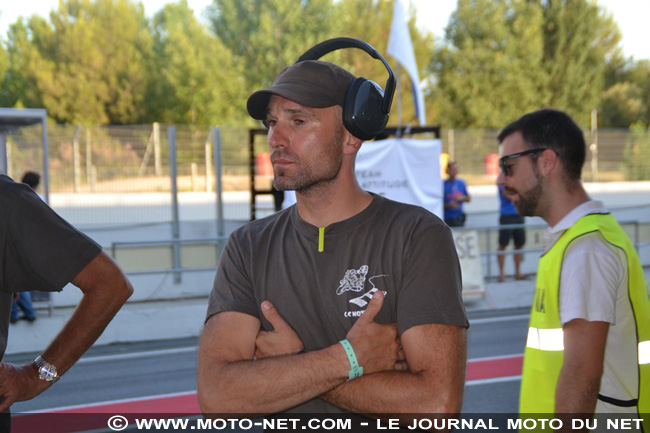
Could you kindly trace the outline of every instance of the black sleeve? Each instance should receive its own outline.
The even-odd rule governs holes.
[[[15,194],[7,194],[10,198],[9,209],[0,224],[4,225],[5,239],[2,246],[0,278],[0,291],[8,292],[35,290],[46,291],[59,291],[68,283],[91,261],[101,252],[101,247],[89,238],[77,230],[59,216],[32,191],[26,186],[14,184]]]

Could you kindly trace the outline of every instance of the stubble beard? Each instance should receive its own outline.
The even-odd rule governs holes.
[[[535,186],[519,196],[519,200],[515,206],[520,216],[538,216],[538,206],[543,193],[542,178],[539,174],[535,166],[533,166],[533,172],[537,181]]]
[[[325,144],[324,148],[316,157],[311,166],[305,169],[300,160],[293,159],[294,165],[297,170],[293,176],[285,178],[286,170],[282,168],[276,169],[274,175],[273,184],[274,188],[280,191],[290,190],[294,190],[304,195],[312,194],[327,188],[337,177],[341,168],[343,157],[340,148],[343,137],[343,128],[339,125],[329,141]]]

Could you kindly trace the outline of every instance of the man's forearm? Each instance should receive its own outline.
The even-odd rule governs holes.
[[[591,322],[581,319],[575,319],[563,325],[564,333],[564,358],[556,389],[556,413],[576,413],[589,414],[594,412],[603,372],[604,356],[608,330],[610,325],[605,322]]]
[[[63,328],[42,354],[43,358],[55,365],[60,374],[65,373],[88,349],[96,341],[113,318],[132,293],[132,288],[126,279],[119,278],[105,284],[104,290],[95,290],[85,293],[71,317]]]
[[[55,366],[59,375],[64,374],[99,337],[107,325],[131,294],[133,289],[127,279],[110,258],[101,252],[73,280],[73,284],[80,288],[84,294],[74,313],[63,328],[42,354],[43,359]],[[14,402],[32,398],[48,388],[52,383],[40,379],[34,367],[28,364],[17,366],[3,363],[0,376],[0,395],[5,396],[0,405],[0,411],[4,411]]]
[[[348,382],[321,396],[324,400],[350,411],[362,413],[398,413],[423,414],[460,413],[464,386],[466,359],[466,332],[464,328],[441,325],[419,325],[404,332],[401,339],[408,366],[408,371],[383,371]],[[410,417],[401,420],[410,423]]]
[[[200,346],[198,377],[199,403],[204,414],[232,412],[263,414],[280,412],[315,398],[341,384],[349,378],[351,361],[342,344],[336,343],[323,349],[300,354],[285,355],[288,347],[303,347],[297,335],[280,317],[270,303],[262,303],[266,318],[271,318],[275,331],[259,334],[260,321],[252,316],[235,312],[223,312],[211,316],[206,323]],[[373,296],[363,315],[358,319],[345,338],[352,347],[358,362],[368,374],[389,369],[397,362],[399,346],[395,326],[378,324],[374,320],[383,302],[383,295],[379,290]],[[269,357],[255,361],[251,361],[256,350],[255,340],[259,338],[267,341],[262,345],[271,351],[258,349]],[[276,340],[272,334],[289,334]],[[281,341],[281,348],[272,348]]]
[[[558,383],[556,391],[556,413],[561,414],[575,413],[586,414],[594,413],[600,386],[600,377],[590,377],[582,374],[578,371],[571,373],[572,372],[563,371],[558,379]]]
[[[235,361],[210,370],[208,375],[200,364],[199,390],[199,397],[204,413],[246,413],[260,416],[283,411],[313,399],[346,381],[348,373],[347,358],[341,345],[337,344],[321,350],[301,354],[280,356],[258,360]]]
[[[323,400],[351,412],[360,413],[382,413],[386,414],[407,413],[443,413],[460,411],[460,407],[453,404],[453,395],[457,396],[456,400],[460,403],[462,394],[462,385],[459,390],[454,390],[449,387],[442,389],[433,384],[431,379],[421,374],[416,374],[406,371],[385,371],[362,377],[342,384],[320,396]]]

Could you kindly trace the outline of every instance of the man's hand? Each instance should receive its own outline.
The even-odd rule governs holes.
[[[273,326],[274,330],[269,332],[261,330],[256,337],[256,342],[255,355],[257,359],[290,354],[294,354],[304,349],[304,345],[297,333],[286,323],[272,304],[265,300],[261,305],[264,316]],[[400,345],[398,352],[396,362],[393,367],[394,370],[403,371],[408,369],[405,359],[404,353]]]
[[[257,359],[290,354],[294,354],[304,349],[303,343],[297,333],[286,323],[272,304],[268,301],[264,301],[261,305],[262,311],[265,318],[274,327],[273,331],[268,331],[261,330],[258,334],[255,341],[255,355]]]
[[[397,334],[397,324],[390,324],[384,325],[376,323],[374,320],[383,306],[384,296],[379,289],[373,296],[364,313],[356,322],[346,336],[354,350],[360,365],[364,370],[364,375],[380,371],[399,369],[404,369],[405,365],[398,361],[404,360],[404,355],[400,353],[400,344]]]
[[[6,410],[15,402],[31,399],[40,393],[49,386],[45,381],[38,379],[36,371],[33,365],[29,364],[18,366],[4,362],[0,364],[0,395],[4,398],[0,403],[0,413]]]

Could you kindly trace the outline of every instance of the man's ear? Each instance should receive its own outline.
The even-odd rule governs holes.
[[[560,162],[557,153],[550,149],[545,151],[538,159],[538,163],[540,167],[540,173],[545,176],[547,176],[559,168]]]
[[[363,142],[363,141],[352,134],[346,129],[344,127],[344,136],[343,151],[344,155],[347,154],[356,154],[359,150]]]

